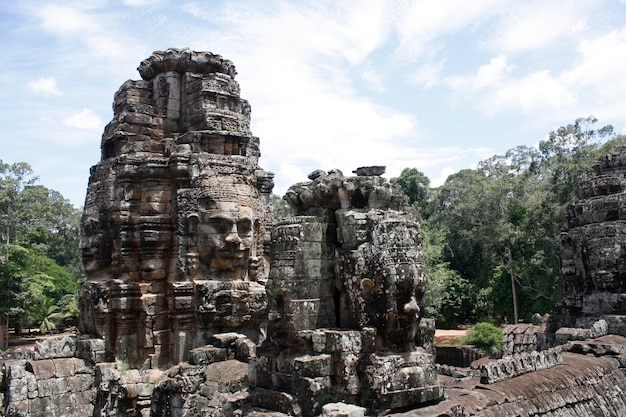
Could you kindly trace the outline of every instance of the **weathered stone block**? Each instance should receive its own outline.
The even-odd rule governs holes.
[[[298,402],[294,396],[288,393],[261,388],[255,388],[251,394],[251,400],[254,405],[260,407],[272,410],[278,410],[278,411],[291,416],[298,416],[302,415],[302,410]]]
[[[318,355],[306,355],[294,358],[293,363],[294,372],[297,376],[306,377],[315,377],[330,376],[332,373],[333,367],[331,354],[320,354]]]
[[[211,346],[202,347],[193,349],[189,352],[189,363],[193,365],[208,364],[219,361],[223,361],[228,359],[228,352],[226,348],[219,348]]]
[[[365,408],[353,404],[337,403],[329,403],[322,406],[322,412],[321,417],[364,417],[366,412]]]

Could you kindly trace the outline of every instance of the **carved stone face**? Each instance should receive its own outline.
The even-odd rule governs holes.
[[[256,210],[241,201],[233,202],[221,202],[208,199],[199,200],[197,237],[198,259],[201,276],[209,273],[218,272],[220,277],[229,280],[246,280],[248,267],[255,242],[255,231],[257,220]]]
[[[418,325],[423,313],[425,286],[424,274],[417,260],[405,259],[395,264],[393,275],[395,275],[397,280],[396,287],[396,294],[389,294],[389,296],[396,299],[395,313],[389,320],[389,339],[394,343],[406,343],[414,340],[418,329]]]
[[[376,344],[379,349],[395,349],[403,351],[412,349],[424,307],[425,277],[421,238],[418,225],[411,217],[406,218],[396,212],[371,211],[364,214],[349,210],[339,212],[340,232],[345,244],[352,245],[360,240],[364,241],[355,248],[344,252],[347,256],[337,258],[336,270],[340,272],[344,300],[343,305],[350,308],[340,311],[340,320],[350,327],[362,328],[367,327],[376,328]]]

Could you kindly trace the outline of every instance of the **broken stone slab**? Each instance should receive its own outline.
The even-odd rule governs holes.
[[[524,352],[510,356],[506,356],[501,359],[489,362],[481,366],[480,373],[481,378],[480,380],[482,384],[490,384],[532,372],[550,368],[563,363],[562,349],[560,346],[542,351]]]
[[[386,170],[386,166],[368,166],[364,167],[360,167],[353,171],[357,176],[380,176],[384,174]]]
[[[213,346],[206,346],[193,349],[189,352],[189,363],[192,365],[210,364],[211,363],[220,361],[224,361],[228,359],[228,352],[226,348],[220,348]]]
[[[270,410],[276,410],[287,415],[294,416],[302,415],[302,410],[296,398],[291,394],[279,391],[257,387],[252,391],[250,399],[254,406],[264,408]]]
[[[352,404],[348,404],[341,402],[337,403],[329,403],[322,406],[322,412],[320,417],[364,417],[366,412],[366,408]]]
[[[590,329],[573,328],[563,327],[556,331],[555,335],[555,339],[558,343],[563,344],[569,341],[579,341],[586,340],[592,338],[592,333]]]

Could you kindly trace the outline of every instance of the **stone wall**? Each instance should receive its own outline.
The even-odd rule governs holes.
[[[506,326],[503,330],[503,344],[502,353],[506,356],[524,352],[539,351],[543,351],[549,347],[546,324],[518,324]]]
[[[57,338],[48,338],[45,342],[36,344],[34,351],[25,355],[27,359],[6,359],[2,361],[2,379],[1,386],[3,410],[1,414],[7,416],[62,417],[80,417],[92,415],[95,392],[94,387],[94,368],[92,363],[79,358],[82,354],[77,351],[76,338],[66,336]]]
[[[486,356],[481,350],[473,346],[436,346],[436,363],[439,364],[465,368],[469,367],[471,363]]]

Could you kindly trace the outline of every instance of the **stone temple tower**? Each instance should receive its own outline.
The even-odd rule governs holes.
[[[214,334],[234,331],[246,335],[255,343],[261,342],[267,306],[263,283],[267,275],[265,246],[269,249],[268,241],[271,217],[267,209],[273,184],[272,175],[258,167],[259,141],[250,131],[250,104],[241,98],[234,65],[217,54],[170,49],[164,52],[155,52],[138,67],[142,80],[125,82],[115,95],[113,120],[106,126],[101,143],[101,161],[92,167],[82,220],[82,256],[87,279],[80,289],[81,332],[105,340],[108,359],[123,360],[138,368],[163,368],[187,359],[190,349],[207,345]]]
[[[566,215],[568,228],[561,236],[561,271],[564,278],[565,289],[564,295],[555,312],[555,327],[587,327],[598,319],[607,321],[609,333],[626,336],[626,154],[626,146],[619,146],[614,149],[611,154],[602,156],[593,167],[596,176],[581,183],[578,189],[578,200],[567,207]]]

